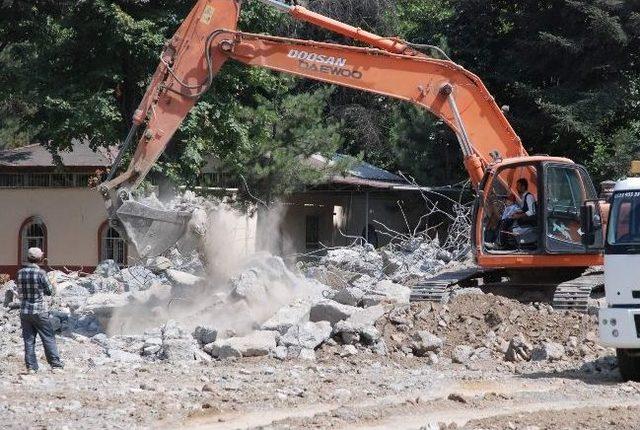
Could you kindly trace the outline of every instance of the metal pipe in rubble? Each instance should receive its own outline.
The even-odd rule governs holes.
[[[301,6],[292,6],[276,0],[257,0],[263,3],[277,9],[281,12],[286,13],[297,19],[326,29],[336,33],[378,48],[390,52],[401,54],[418,55],[418,52],[411,48],[405,43],[396,39],[386,37],[382,37],[373,33],[346,24],[323,15],[309,10]]]

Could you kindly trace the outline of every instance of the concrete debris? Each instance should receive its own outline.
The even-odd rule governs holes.
[[[162,349],[158,351],[160,358],[170,361],[190,361],[195,360],[195,356],[197,348],[196,342],[192,339],[187,339],[183,338],[181,339],[163,339]]]
[[[327,321],[334,325],[338,322],[346,319],[358,311],[357,307],[340,304],[332,300],[324,300],[315,304],[310,311],[310,319],[312,322]]]
[[[222,359],[234,357],[238,358],[245,357],[253,357],[269,355],[276,347],[276,341],[277,333],[272,331],[256,331],[246,336],[238,337],[233,337],[228,339],[218,340],[205,346],[204,350],[209,353],[212,357]]]
[[[381,334],[377,328],[373,326],[368,326],[362,328],[359,333],[363,344],[368,345],[375,345],[381,339]]]
[[[341,304],[352,306],[359,306],[363,297],[364,297],[365,293],[362,289],[355,287],[346,287],[348,288],[343,288],[337,291],[333,297],[333,300]]]
[[[356,245],[347,248],[329,249],[324,257],[315,262],[308,263],[306,267],[306,275],[335,287],[359,287],[367,292],[378,281],[387,280],[403,286],[412,281],[432,276],[448,265],[463,266],[467,263],[469,247],[469,236],[459,234],[463,224],[469,220],[467,215],[459,213],[460,222],[454,222],[451,227],[455,234],[450,234],[444,244],[425,235],[418,235],[410,237],[399,237],[378,251],[368,244],[364,246]],[[399,303],[408,303],[408,292],[393,287],[389,292],[390,284],[382,284],[378,288],[382,294]],[[375,301],[375,294],[366,298],[371,301]]]
[[[343,357],[348,357],[353,356],[358,354],[358,352],[357,348],[353,345],[345,345],[342,350],[343,351],[339,354]]]
[[[507,350],[505,354],[505,359],[510,362],[529,361],[531,358],[532,346],[521,333],[512,338],[510,342]]]
[[[470,361],[475,351],[474,348],[467,345],[459,345],[454,348],[452,355],[452,359],[453,363],[464,364]]]
[[[168,269],[164,271],[167,278],[174,286],[182,288],[191,288],[195,287],[199,285],[204,281],[201,277],[188,273],[173,269]]]
[[[342,248],[328,251],[326,256],[322,258],[320,263],[327,266],[332,266],[347,271],[365,274],[377,278],[380,274],[380,269],[383,265],[383,259],[370,244],[364,247]]]
[[[118,264],[113,260],[106,260],[97,265],[94,271],[94,274],[101,277],[106,278],[112,277],[120,273],[120,268]]]
[[[278,331],[279,333],[284,334],[293,326],[309,321],[310,316],[311,306],[308,302],[300,301],[281,308],[270,318],[266,322],[262,324],[261,329],[266,330]]]
[[[105,352],[107,352],[108,357],[115,361],[125,363],[138,363],[143,361],[142,357],[138,354],[127,352],[122,350],[114,349],[109,349]]]
[[[340,338],[344,344],[354,344],[358,343],[362,340],[364,344],[374,344],[380,337],[380,335],[374,326],[380,318],[382,318],[385,312],[383,306],[377,306],[369,308],[361,309],[355,312],[345,320],[340,321],[335,324],[333,331],[334,335]]]
[[[166,270],[174,268],[174,264],[169,258],[162,256],[157,257],[153,258],[148,262],[147,267],[149,270],[155,274],[163,274]]]
[[[323,321],[319,322],[307,322],[301,325],[291,326],[284,336],[281,336],[278,342],[279,345],[284,345],[288,347],[295,346],[299,346],[305,349],[309,349],[313,350],[330,337],[332,332],[331,324],[327,321]]]
[[[564,346],[558,343],[554,342],[544,342],[532,350],[531,356],[531,360],[536,361],[558,361],[562,359],[565,354],[565,350]]]
[[[217,330],[213,328],[209,327],[198,326],[194,331],[193,336],[201,345],[204,345],[215,342],[217,335]]]
[[[20,302],[19,296],[15,282],[16,281],[10,280],[5,283],[2,287],[1,291],[4,291],[3,298],[3,306],[10,309],[18,309]]]
[[[374,284],[376,285],[363,296],[362,300],[365,307],[377,305],[381,303],[409,304],[411,291],[410,288],[400,285],[388,280],[384,280]]]
[[[591,372],[611,371],[614,365],[600,359],[604,353],[592,328],[596,317],[556,312],[541,304],[526,304],[484,293],[479,289],[454,290],[447,303],[409,303],[411,281],[431,276],[447,265],[464,268],[464,252],[424,237],[409,238],[377,250],[368,245],[328,250],[320,260],[289,269],[282,258],[263,253],[256,254],[221,275],[206,268],[192,241],[206,233],[205,214],[200,212],[189,229],[191,237],[162,255],[123,269],[111,260],[100,263],[93,274],[51,272],[58,292],[51,302],[51,321],[57,332],[65,334],[65,341],[85,349],[95,366],[112,366],[166,363],[166,368],[189,368],[197,362],[199,367],[216,360],[270,357],[282,360],[299,360],[307,362],[278,366],[292,373],[284,379],[296,388],[278,394],[283,398],[305,395],[298,367],[316,368],[321,379],[335,378],[325,366],[335,360],[367,364],[414,362],[431,373],[444,369],[505,369],[513,372],[528,366],[535,370],[572,366]],[[7,339],[19,339],[19,298],[13,282],[6,282],[0,289],[4,305],[0,310],[0,346],[4,347]],[[206,392],[234,391],[234,381],[202,372]],[[193,206],[192,196],[175,202],[176,206]],[[248,372],[255,372],[252,360],[246,360]],[[335,395],[348,399],[348,393]],[[240,377],[250,381],[249,373]],[[0,347],[0,357],[7,355]]]
[[[426,356],[429,352],[438,353],[442,348],[444,343],[442,339],[427,331],[418,331],[413,336],[413,341],[411,345],[414,355],[419,356]]]
[[[298,354],[297,358],[301,360],[311,361],[315,361],[316,359],[316,354],[314,350],[312,349],[306,348],[302,348]]]

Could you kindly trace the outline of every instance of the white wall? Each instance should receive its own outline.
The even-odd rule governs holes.
[[[96,190],[85,188],[30,188],[28,189],[0,189],[0,266],[18,265],[18,239],[20,227],[27,218],[38,215],[45,223],[47,230],[47,257],[50,266],[66,265],[95,266],[98,261],[98,230],[107,217],[106,211],[102,199]]]
[[[77,266],[94,267],[99,261],[99,244],[98,231],[107,218],[107,215],[102,198],[96,190],[85,188],[29,188],[27,189],[0,189],[0,267],[19,265],[18,261],[19,231],[22,224],[30,217],[37,216],[43,220],[47,229],[47,257],[49,266]],[[256,248],[256,218],[230,211],[220,211],[215,229],[219,229],[226,253],[238,256],[253,254]],[[130,247],[128,256],[134,256],[134,250]]]

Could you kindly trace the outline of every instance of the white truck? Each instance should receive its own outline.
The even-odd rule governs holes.
[[[640,178],[629,178],[616,183],[611,197],[606,232],[602,232],[602,224],[599,214],[607,212],[600,210],[598,202],[587,203],[583,208],[582,218],[583,240],[588,247],[604,245],[604,257],[605,289],[607,307],[599,309],[599,329],[601,345],[616,348],[620,372],[624,380],[640,380]]]

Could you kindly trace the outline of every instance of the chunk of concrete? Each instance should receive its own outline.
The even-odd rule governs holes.
[[[273,352],[273,356],[278,359],[281,360],[286,360],[288,356],[288,348],[283,345],[279,346],[277,346]]]
[[[438,353],[442,348],[444,344],[443,340],[439,338],[433,334],[427,331],[419,331],[413,335],[413,341],[411,345],[411,349],[416,356],[424,356],[431,352]]]
[[[174,263],[168,258],[163,256],[159,256],[152,259],[146,267],[154,273],[159,274],[165,272],[166,270],[174,268]]]
[[[367,308],[363,309],[359,309],[350,316],[346,321],[348,323],[352,325],[358,331],[363,329],[364,327],[373,326],[377,323],[378,320],[384,316],[385,311],[383,306],[374,306]]]
[[[247,357],[264,356],[275,350],[276,346],[276,342],[277,332],[273,331],[256,331],[246,336],[229,338],[230,339],[218,340],[211,344],[205,346],[205,351],[211,354],[213,357],[222,359],[232,357]]]
[[[314,349],[311,349],[303,348],[300,352],[298,356],[299,359],[309,361],[315,361],[316,359],[316,355]]]
[[[346,287],[348,288],[343,288],[337,291],[332,300],[345,305],[354,306],[358,306],[362,299],[365,293],[362,289],[354,287]]]
[[[303,348],[312,350],[319,346],[331,336],[332,329],[331,324],[327,321],[322,321],[320,322],[307,322],[300,325],[292,326],[285,335],[280,338],[279,343],[280,345],[291,346],[299,346]]]
[[[292,327],[303,323],[309,321],[310,316],[311,304],[304,302],[298,302],[291,305],[280,308],[276,313],[264,323],[262,324],[261,329],[271,331],[277,331],[282,334],[284,334]]]
[[[558,361],[562,359],[565,355],[565,350],[564,346],[558,343],[552,342],[543,342],[542,344],[532,350],[531,357],[532,361]]]
[[[132,353],[117,349],[107,349],[107,355],[114,361],[125,363],[131,363],[142,362],[143,360],[141,356],[137,354]]]
[[[326,321],[330,322],[332,326],[336,324],[339,321],[345,320],[359,310],[357,307],[340,304],[332,300],[323,300],[313,306],[310,312],[310,320],[313,322]]]
[[[161,338],[151,337],[153,338],[149,338],[145,339],[144,344],[145,347],[149,346],[162,345],[162,340]]]
[[[379,319],[383,317],[385,312],[383,306],[375,306],[359,310],[345,320],[337,322],[334,327],[333,333],[341,338],[344,344],[354,344],[360,342],[361,338],[366,343],[374,343],[379,338],[379,334],[374,326]]]
[[[376,344],[381,337],[380,333],[374,326],[365,327],[360,330],[360,336],[362,343],[368,345],[372,345]]]
[[[142,355],[145,356],[152,356],[157,354],[162,350],[162,346],[160,345],[148,345],[150,346],[145,346],[143,349]]]
[[[168,339],[180,339],[188,337],[187,333],[179,326],[177,322],[173,320],[170,320],[161,328],[162,338],[165,342]]]
[[[165,271],[165,275],[167,278],[174,286],[184,288],[190,288],[195,287],[199,285],[203,282],[203,278],[193,275],[189,273],[183,272],[173,269],[168,269]]]
[[[93,273],[96,275],[107,278],[117,275],[121,271],[119,266],[113,259],[109,259],[103,261],[97,265]]]
[[[166,360],[173,361],[188,361],[195,360],[195,353],[197,349],[196,345],[193,339],[164,339],[162,346],[161,357]]]
[[[197,326],[193,333],[193,337],[202,345],[204,345],[215,342],[217,337],[218,331],[210,327]]]
[[[411,289],[402,285],[393,282],[388,280],[384,280],[375,284],[373,289],[363,296],[362,300],[364,307],[374,306],[382,303],[386,303],[409,304],[410,300]]]
[[[519,335],[514,336],[509,343],[507,350],[505,354],[505,360],[510,362],[529,361],[531,358],[532,346],[522,334],[517,334]]]
[[[452,353],[452,363],[465,364],[469,362],[475,350],[471,347],[467,345],[457,345],[454,349]]]

